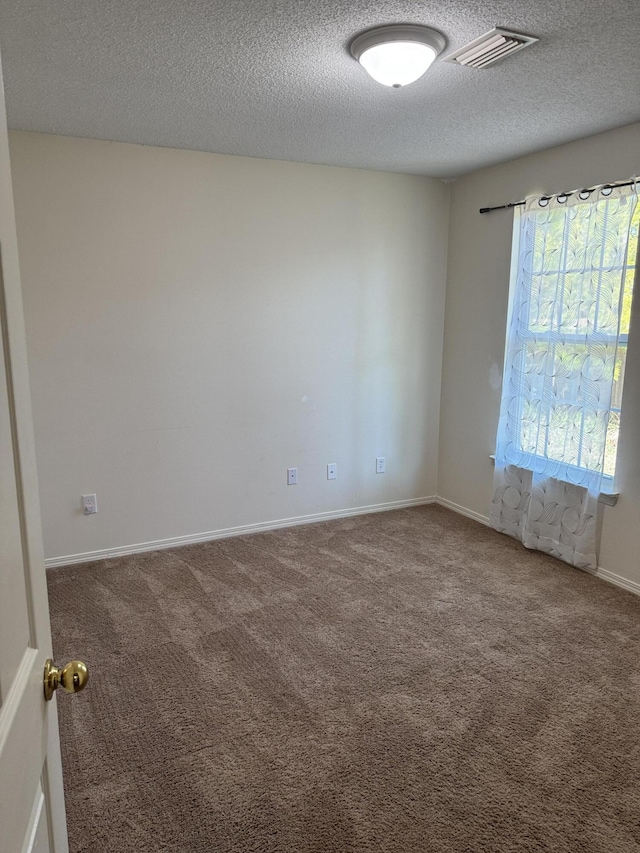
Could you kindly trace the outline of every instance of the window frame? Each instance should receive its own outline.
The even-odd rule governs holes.
[[[594,272],[611,271],[619,271],[624,273],[620,302],[621,306],[625,299],[625,293],[628,287],[627,278],[630,274],[631,301],[633,301],[634,291],[640,284],[640,205],[639,196],[631,220],[631,229],[635,225],[637,230],[633,237],[630,235],[626,250],[625,263],[607,267],[603,267],[602,260],[599,267],[594,268]],[[616,439],[614,474],[601,473],[600,499],[613,506],[618,499],[618,477],[619,473],[617,464],[618,444]],[[517,451],[543,463],[556,461],[564,466],[565,470],[576,475],[576,483],[584,473],[597,474],[599,470],[583,466],[579,466],[557,460],[552,457],[522,449],[522,432],[520,428],[518,435]],[[622,347],[625,352],[624,364],[625,368],[628,349],[629,330],[615,335],[606,335],[607,342],[616,344],[616,353]],[[526,340],[530,336],[530,340],[550,340],[552,332],[533,332],[528,324],[527,329],[528,335],[521,331],[521,339]],[[624,369],[623,372],[619,406],[609,405],[609,415],[615,412],[621,419],[622,411],[622,400],[624,392]],[[567,275],[581,270],[572,268],[564,269],[560,268],[543,271],[545,275]],[[514,292],[509,293],[508,318],[511,314]],[[521,409],[524,398],[520,397],[517,408]],[[509,326],[507,322],[507,348],[509,344]],[[565,239],[563,238],[562,255],[565,256]],[[514,223],[514,238],[516,237],[517,219]],[[523,422],[520,410],[518,419],[521,426]],[[612,383],[612,398],[615,385],[615,377]],[[512,271],[516,259],[512,254]],[[628,262],[633,253],[636,261]],[[631,245],[631,239],[635,240],[635,247]],[[565,339],[572,336],[564,334]],[[549,441],[545,438],[545,447]]]

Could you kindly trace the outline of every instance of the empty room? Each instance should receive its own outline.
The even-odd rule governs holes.
[[[12,853],[640,853],[640,299],[633,300],[640,225],[640,15],[635,0],[552,2],[297,2],[293,0],[112,0],[1,0],[0,41],[4,95],[0,113],[0,852]]]

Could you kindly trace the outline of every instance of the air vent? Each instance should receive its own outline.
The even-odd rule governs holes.
[[[494,63],[500,61],[515,52],[538,41],[538,38],[497,27],[460,49],[446,57],[446,61],[478,69],[485,68]]]

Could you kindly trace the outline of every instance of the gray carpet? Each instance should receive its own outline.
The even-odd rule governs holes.
[[[92,680],[84,694],[58,697],[71,852],[272,853],[517,853],[629,853],[640,850],[640,599],[435,505],[341,520],[49,571],[48,575],[56,657],[60,663],[79,656],[89,664]]]

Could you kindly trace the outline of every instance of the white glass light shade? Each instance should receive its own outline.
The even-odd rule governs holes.
[[[424,74],[436,57],[436,51],[430,46],[414,42],[387,42],[370,48],[362,53],[359,61],[374,80],[384,85],[397,88],[414,82]]]
[[[391,25],[374,29],[361,34],[351,43],[351,53],[361,64],[374,80],[384,85],[398,88],[413,82],[421,77],[445,46],[445,39],[441,34],[431,28],[415,25]]]

